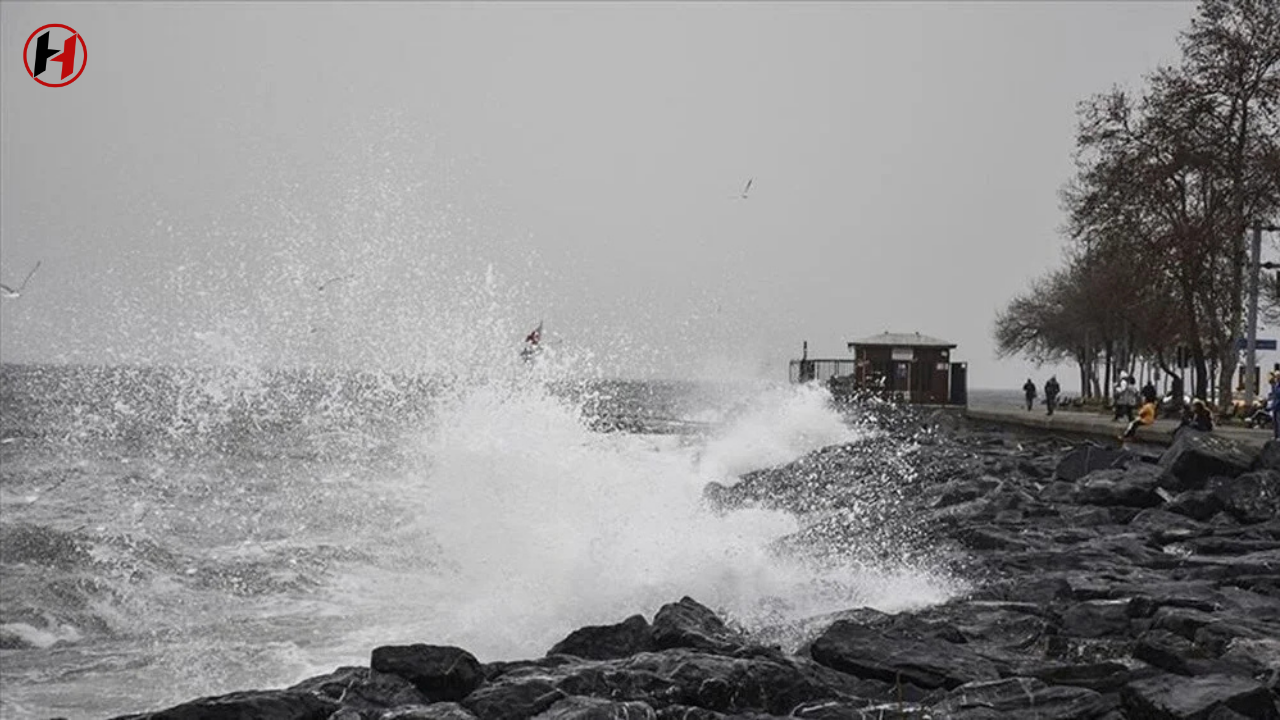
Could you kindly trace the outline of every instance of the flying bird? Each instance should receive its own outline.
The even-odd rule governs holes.
[[[732,199],[740,199],[744,200],[748,198],[748,194],[753,182],[754,178],[750,178],[745,185],[743,189],[740,194],[735,196],[731,196]]]
[[[15,299],[20,297],[22,292],[28,282],[42,264],[38,261],[24,279],[17,289],[13,289],[6,285],[0,283],[0,290],[5,298]]]
[[[354,278],[354,274],[345,275],[334,277],[324,281],[324,282],[317,286],[317,290],[322,292],[331,285]]]

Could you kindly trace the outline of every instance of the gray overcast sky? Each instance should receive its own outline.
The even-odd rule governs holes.
[[[1144,73],[1177,57],[1176,37],[1195,11],[1193,3],[521,3],[4,3],[0,7],[0,160],[0,280],[13,285],[38,260],[44,263],[21,299],[2,301],[0,357],[7,361],[138,362],[231,358],[259,363],[331,361],[399,366],[470,353],[499,336],[509,354],[539,317],[563,345],[589,349],[620,374],[777,373],[806,338],[817,355],[844,354],[847,340],[884,331],[918,331],[956,341],[975,387],[1017,386],[1033,370],[1019,361],[996,362],[990,336],[994,312],[1060,257],[1058,190],[1071,174],[1075,103],[1116,83],[1136,87]],[[71,25],[84,36],[89,58],[83,77],[64,89],[44,88],[25,76],[21,53],[29,33],[51,21]],[[349,272],[357,277],[318,292],[320,280]],[[730,200],[750,176],[756,178],[748,201]]]

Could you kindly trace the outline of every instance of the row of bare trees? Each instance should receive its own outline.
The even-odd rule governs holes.
[[[1190,27],[1180,35],[1181,61],[1151,73],[1138,94],[1116,89],[1080,103],[1074,175],[1062,192],[1065,215],[1065,263],[1036,280],[996,316],[995,337],[1001,356],[1023,355],[1039,363],[1076,362],[1084,396],[1105,395],[1122,370],[1132,373],[1137,365],[1154,366],[1181,379],[1184,363],[1192,369],[1195,396],[1229,398],[1239,356],[1235,338],[1243,337],[1245,290],[1250,271],[1246,236],[1255,223],[1272,222],[1280,207],[1280,3],[1276,0],[1202,0]]]

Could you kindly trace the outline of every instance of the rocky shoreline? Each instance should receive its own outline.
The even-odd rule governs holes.
[[[908,413],[880,416],[877,435],[860,443],[823,449],[785,467],[749,474],[734,486],[709,485],[706,498],[727,513],[750,503],[783,508],[814,518],[793,542],[806,547],[861,547],[873,556],[920,552],[973,581],[973,590],[938,606],[891,615],[860,607],[773,632],[744,633],[690,597],[663,606],[651,621],[637,614],[614,625],[580,628],[535,660],[482,663],[462,648],[422,645],[378,647],[366,667],[345,667],[286,689],[233,693],[127,718],[331,720],[456,720],[655,718],[793,717],[831,720],[885,718],[1280,719],[1280,442],[1253,453],[1219,437],[1184,431],[1160,454],[1021,437],[939,415],[925,418]]]

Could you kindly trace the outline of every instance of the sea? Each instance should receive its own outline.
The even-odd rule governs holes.
[[[420,642],[461,646],[487,662],[540,656],[576,627],[616,622],[690,595],[751,632],[858,606],[894,612],[945,601],[963,586],[958,579],[916,560],[870,559],[855,540],[811,554],[786,542],[815,518],[759,508],[724,512],[708,505],[703,492],[710,482],[732,485],[745,473],[786,464],[826,445],[863,443],[880,431],[853,407],[839,407],[822,387],[760,381],[716,382],[623,381],[512,369],[487,377],[236,366],[108,366],[0,365],[0,716],[7,718],[97,718],[164,708],[196,697],[285,685],[347,665],[364,665],[378,645]]]

